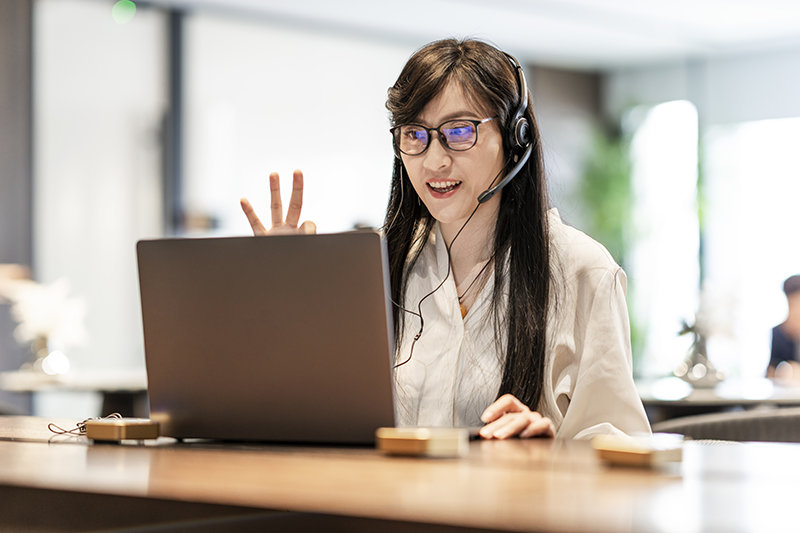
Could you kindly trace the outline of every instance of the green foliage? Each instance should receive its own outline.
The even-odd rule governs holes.
[[[604,132],[598,128],[593,134],[592,150],[586,161],[575,195],[580,204],[581,216],[586,232],[605,246],[617,262],[625,268],[633,235],[632,226],[633,196],[631,174],[630,139],[618,131]],[[633,355],[634,371],[638,371],[646,335],[645,327],[641,325],[634,313],[630,313],[631,339]],[[629,286],[629,303],[631,293],[636,288]]]
[[[707,184],[705,178],[705,168],[704,157],[705,153],[702,131],[698,141],[698,147],[697,190],[697,209],[700,237],[700,248],[698,258],[700,273],[700,285],[702,285],[705,279],[706,270],[705,251],[705,235],[708,199],[708,195]]]
[[[629,153],[629,140],[618,133],[608,134],[596,129],[593,135],[593,149],[586,163],[577,192],[577,196],[581,205],[582,218],[586,225],[587,232],[606,247],[618,263],[624,266],[628,250],[632,208],[631,165]]]

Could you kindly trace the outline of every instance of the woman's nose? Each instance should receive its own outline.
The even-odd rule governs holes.
[[[450,158],[449,150],[443,144],[438,134],[431,136],[428,148],[422,156],[425,158],[423,164],[426,169],[431,170],[439,170],[448,165],[451,159]]]

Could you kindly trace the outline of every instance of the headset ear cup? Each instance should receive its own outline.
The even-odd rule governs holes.
[[[528,121],[526,118],[522,117],[517,120],[514,129],[514,143],[517,149],[525,148],[530,142],[530,129]]]

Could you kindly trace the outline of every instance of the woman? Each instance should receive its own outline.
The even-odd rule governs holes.
[[[650,432],[649,425],[632,380],[628,317],[624,297],[626,276],[601,245],[561,222],[555,210],[549,210],[539,137],[522,70],[512,57],[481,41],[449,39],[428,44],[412,56],[389,92],[388,100],[396,158],[384,231],[388,247],[397,344],[396,383],[398,426],[482,426],[480,433],[484,438],[531,437],[586,437],[599,433]],[[270,176],[272,196],[272,230],[266,231],[245,199],[241,203],[255,233],[314,232],[313,224],[298,225],[302,198],[302,174],[296,170],[290,206],[284,221],[276,173]]]

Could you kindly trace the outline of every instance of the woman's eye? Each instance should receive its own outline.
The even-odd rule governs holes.
[[[421,142],[425,143],[427,136],[427,132],[423,130],[408,130],[405,135],[409,140]]]
[[[473,129],[471,125],[466,126],[454,127],[445,130],[445,135],[447,136],[448,140],[452,142],[467,141],[471,140],[473,136]]]

